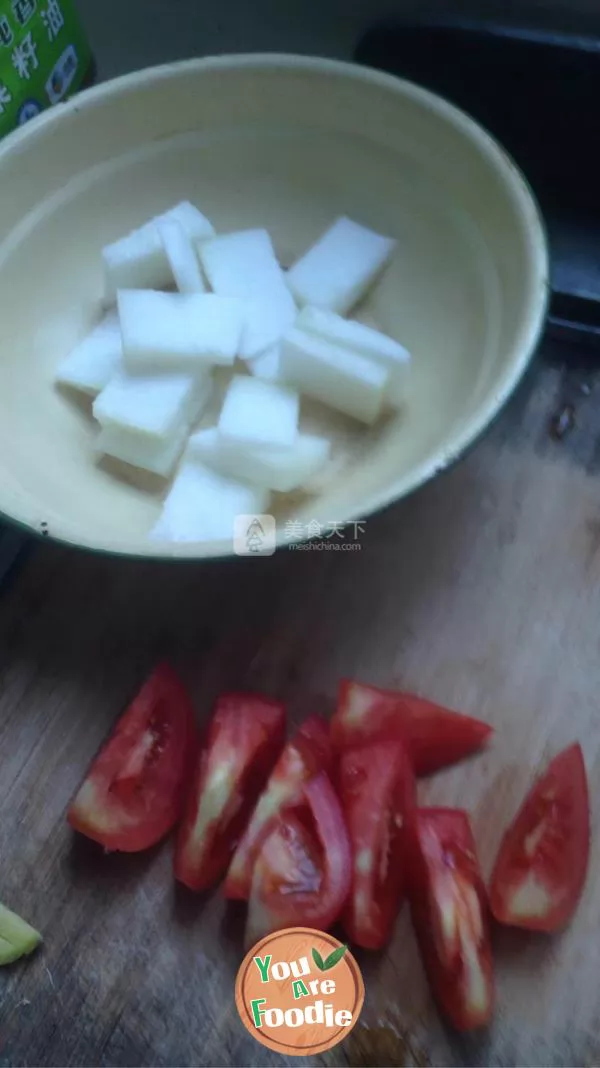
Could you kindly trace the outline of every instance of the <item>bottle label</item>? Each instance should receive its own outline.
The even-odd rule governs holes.
[[[0,0],[0,138],[50,106],[64,100],[79,88],[88,70],[91,60],[90,48],[70,0]]]

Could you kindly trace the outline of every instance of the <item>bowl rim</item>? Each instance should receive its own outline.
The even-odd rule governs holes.
[[[281,52],[258,52],[254,53],[231,53],[187,59],[148,67],[118,76],[82,91],[43,112],[28,123],[5,136],[0,144],[0,167],[6,157],[62,122],[63,118],[81,112],[101,100],[107,100],[153,82],[157,83],[188,74],[225,69],[267,69],[298,70],[348,78],[408,96],[446,120],[479,147],[502,174],[510,188],[512,199],[530,239],[530,268],[532,288],[537,288],[538,296],[533,295],[525,316],[513,359],[499,390],[490,394],[457,434],[450,448],[441,448],[417,465],[404,480],[400,491],[393,481],[371,496],[366,506],[347,516],[346,524],[370,517],[404,500],[457,462],[478,442],[499,416],[521,382],[533,358],[545,327],[550,299],[550,249],[546,225],[536,197],[527,179],[508,151],[489,131],[467,112],[440,95],[408,79],[353,62],[325,57]],[[237,557],[229,542],[148,543],[148,551],[96,544],[60,533],[55,534],[6,513],[0,507],[0,520],[34,538],[105,556],[129,559],[184,562],[232,559]],[[307,534],[286,539],[278,530],[276,550],[311,540]]]

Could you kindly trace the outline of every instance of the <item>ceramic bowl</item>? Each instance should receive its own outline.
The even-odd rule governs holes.
[[[196,60],[148,70],[103,84],[42,115],[0,144],[0,513],[27,528],[80,547],[129,555],[202,558],[233,553],[233,543],[157,545],[147,537],[161,509],[166,484],[97,457],[90,405],[52,385],[55,366],[99,318],[103,285],[100,252],[104,245],[184,198],[193,201],[221,231],[266,226],[286,267],[341,213],[398,240],[397,254],[357,314],[400,340],[413,354],[405,405],[368,431],[340,417],[326,423],[335,440],[332,464],[307,494],[272,501],[280,543],[330,523],[364,519],[415,489],[453,461],[482,432],[514,390],[536,346],[546,312],[548,261],[544,227],[525,180],[499,145],[471,118],[420,87],[381,73],[325,59],[272,55],[242,55]],[[314,405],[305,405],[306,426],[319,426],[327,416]]]

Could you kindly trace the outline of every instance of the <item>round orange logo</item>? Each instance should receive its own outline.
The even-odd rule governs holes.
[[[347,947],[328,934],[307,928],[292,928],[264,937],[246,956],[238,972],[235,995],[239,1014],[248,1031],[265,1046],[282,1054],[303,1056],[319,1054],[334,1047],[348,1035],[357,1022],[364,1002],[364,985],[358,965]]]

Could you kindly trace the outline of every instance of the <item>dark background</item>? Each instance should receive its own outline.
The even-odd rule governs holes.
[[[437,0],[76,0],[98,59],[100,77],[105,78],[133,69],[195,55],[234,51],[277,50],[324,54],[349,59],[359,34],[373,19],[393,13],[427,12],[438,14],[446,12],[505,17],[538,25],[585,30],[594,25],[600,30],[600,0]]]

